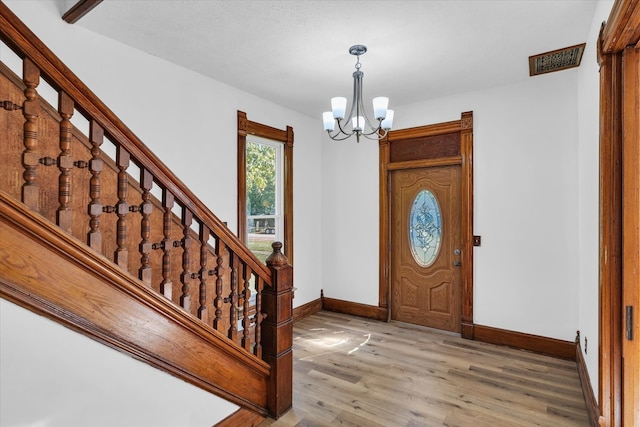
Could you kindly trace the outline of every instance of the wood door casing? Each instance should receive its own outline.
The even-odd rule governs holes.
[[[602,426],[637,426],[640,422],[640,355],[638,312],[640,307],[640,295],[638,288],[640,265],[640,239],[638,214],[640,206],[640,177],[637,172],[640,168],[640,117],[639,113],[640,73],[640,0],[616,0],[596,42],[600,72],[600,236],[599,282],[599,393],[598,401],[600,416],[595,422]],[[636,319],[629,332],[631,339],[627,338],[626,307],[632,307]]]
[[[390,236],[391,223],[390,218],[390,176],[393,171],[429,167],[459,165],[461,169],[461,269],[461,328],[460,333],[463,338],[474,339],[473,312],[473,198],[473,111],[462,112],[459,120],[438,123],[390,131],[379,143],[379,212],[380,216],[379,241],[379,300],[377,310],[377,319],[389,321],[391,317],[391,289],[390,270],[392,246]]]
[[[459,165],[393,171],[390,176],[391,200],[391,285],[391,319],[460,333],[461,297],[461,281],[460,266],[454,266],[454,261],[461,262],[461,252],[454,254],[455,249],[461,251],[461,202],[460,191],[461,169]],[[434,195],[439,205],[442,228],[439,248],[433,261],[424,266],[413,255],[409,234],[411,210],[415,199],[422,190],[428,190]]]

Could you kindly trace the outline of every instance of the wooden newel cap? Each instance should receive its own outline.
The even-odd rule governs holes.
[[[283,266],[288,264],[288,260],[286,256],[280,252],[283,245],[280,241],[277,241],[272,244],[273,251],[266,260],[267,266]]]

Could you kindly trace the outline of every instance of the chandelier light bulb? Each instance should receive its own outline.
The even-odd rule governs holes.
[[[388,97],[377,97],[373,99],[374,117],[378,120],[385,119],[388,107],[388,101],[389,101]]]
[[[364,131],[365,120],[363,116],[352,117],[352,126],[353,130],[357,132],[361,132]]]
[[[333,112],[329,111],[323,113],[324,130],[327,131],[334,131],[335,127],[334,115]]]
[[[331,101],[333,116],[336,119],[344,119],[346,110],[347,98],[343,97],[333,97]]]
[[[394,115],[394,111],[392,110],[386,110],[386,115],[384,119],[381,123],[381,128],[385,131],[389,131],[392,127]]]

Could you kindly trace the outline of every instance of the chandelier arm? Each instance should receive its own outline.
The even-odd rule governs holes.
[[[347,139],[351,137],[352,135],[353,134],[348,134],[342,133],[342,134],[346,136],[339,138],[338,137],[341,133],[339,132],[338,132],[333,135],[331,135],[331,131],[327,130],[328,135],[332,140],[337,141],[342,141]]]
[[[335,134],[338,135],[341,133],[345,135],[347,135],[347,137],[352,136],[354,132],[353,131],[349,133],[350,132],[346,132],[342,127],[342,124],[340,119],[336,119],[336,123],[337,121],[339,132]],[[349,121],[346,122],[349,123]]]
[[[364,132],[361,133],[366,136],[368,135],[372,135],[378,133],[381,129],[381,124],[382,120],[378,119],[378,123],[377,127],[374,128],[374,126],[370,125],[371,129],[372,129],[371,132],[366,133]]]
[[[382,133],[378,133],[373,132],[369,134],[363,134],[367,139],[372,140],[378,140],[382,139],[387,136],[388,131],[383,129],[382,129]],[[374,134],[375,133],[377,135],[375,136],[369,136]],[[381,129],[379,129],[376,132],[380,131]]]
[[[327,133],[329,137],[333,140],[340,141],[344,140],[352,136],[354,134],[352,133],[348,133],[342,128],[341,121],[340,119],[335,119],[338,124],[338,130],[333,134],[332,135],[331,130],[327,130]],[[344,135],[344,137],[340,138],[339,137],[340,135]]]

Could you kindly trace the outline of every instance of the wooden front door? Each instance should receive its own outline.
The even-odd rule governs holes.
[[[461,331],[461,262],[462,258],[461,223],[461,165],[442,166],[395,170],[390,176],[390,220],[391,260],[390,264],[391,298],[391,319],[456,332]]]

